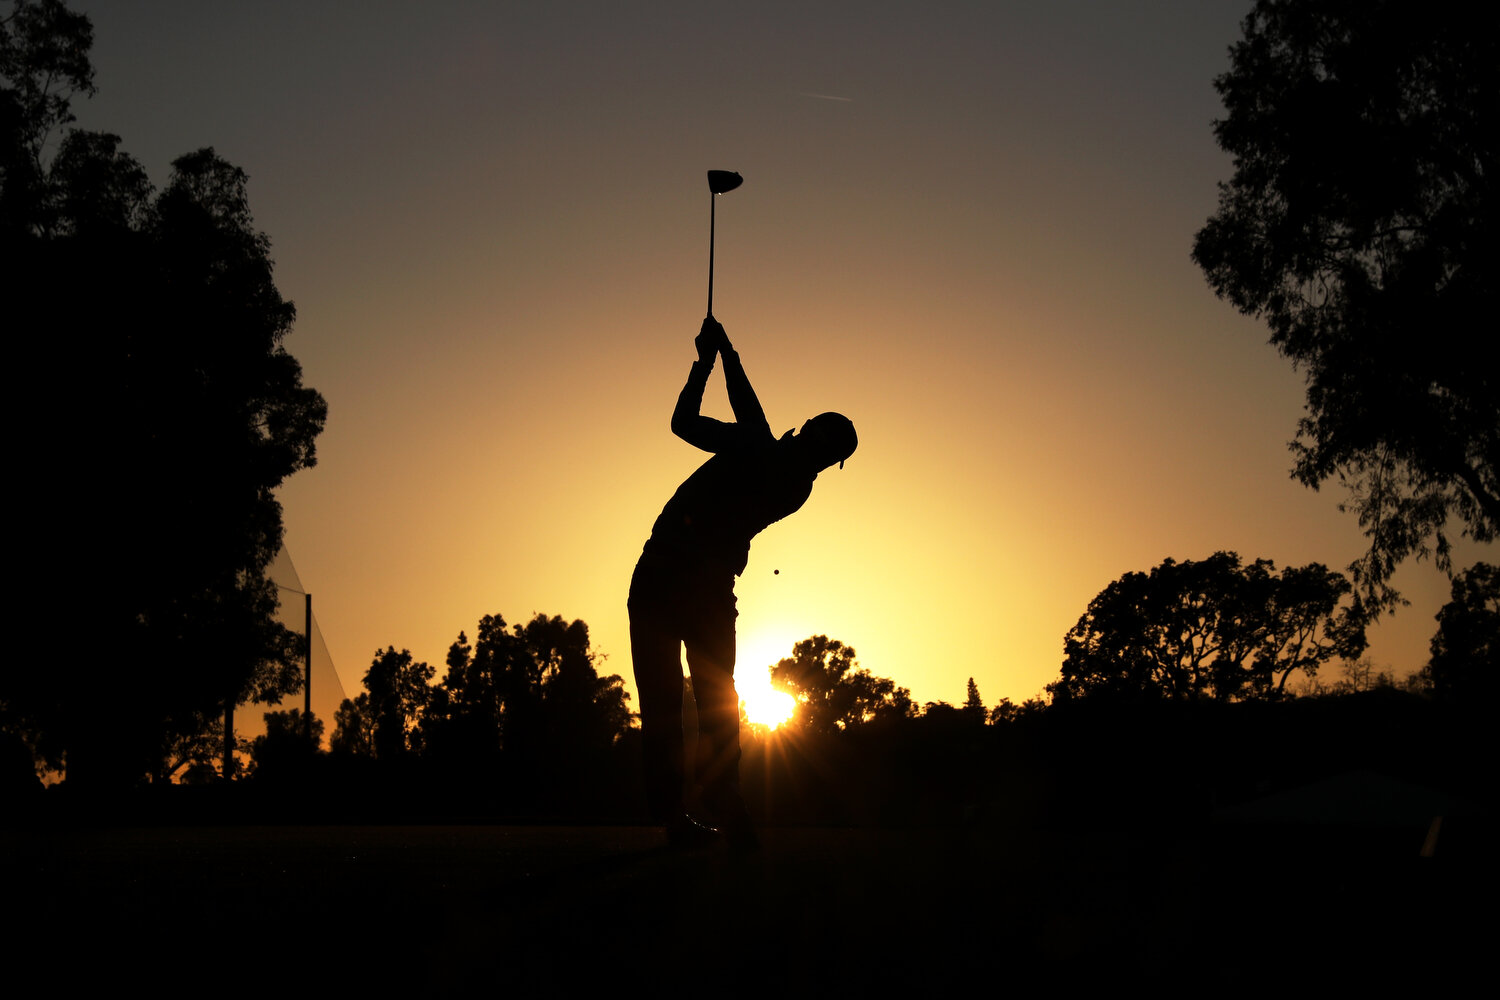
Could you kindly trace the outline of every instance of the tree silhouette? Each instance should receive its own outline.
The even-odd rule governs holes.
[[[1493,706],[1500,681],[1500,567],[1480,562],[1460,575],[1452,582],[1451,600],[1436,615],[1439,627],[1430,644],[1431,655],[1426,670],[1435,697],[1451,701],[1465,701],[1473,705]]]
[[[432,701],[422,723],[421,736],[425,753],[436,759],[478,767],[491,762],[501,752],[505,713],[503,693],[513,686],[510,678],[522,653],[518,639],[509,631],[502,616],[486,614],[480,621],[473,646],[462,631],[447,653],[445,677],[432,694]]]
[[[579,619],[567,624],[560,616],[537,616],[520,632],[532,676],[540,677],[539,688],[546,707],[548,732],[546,741],[560,753],[572,756],[605,750],[629,727],[630,717],[622,678],[617,675],[601,677],[596,670],[597,656],[591,651],[587,625]]]
[[[330,741],[331,750],[335,753],[364,757],[375,757],[375,717],[368,692],[363,692],[352,699],[346,698],[340,704],[335,716],[335,729]]]
[[[0,230],[25,229],[42,224],[48,204],[47,180],[43,152],[50,136],[74,120],[70,101],[75,94],[94,95],[93,69],[88,54],[92,44],[92,25],[85,16],[69,11],[60,0],[16,0],[9,15],[0,18],[0,78],[6,85],[0,88],[0,170],[5,183],[0,189]]]
[[[443,682],[427,689],[427,702],[412,740],[425,757],[459,769],[478,769],[505,761],[510,771],[535,778],[568,770],[571,781],[599,759],[629,727],[631,717],[622,679],[618,675],[600,676],[586,623],[537,614],[527,625],[508,626],[501,615],[487,615],[480,620],[473,645],[462,631],[449,649]]]
[[[47,602],[31,629],[40,636],[69,635],[89,653],[62,670],[7,671],[0,694],[41,760],[56,768],[66,759],[69,782],[126,784],[163,768],[165,746],[202,730],[204,721],[243,701],[274,701],[299,687],[303,640],[276,621],[277,593],[264,574],[282,540],[281,510],[273,491],[291,474],[314,463],[314,443],[327,415],[322,397],[301,385],[300,367],[282,345],[295,313],[273,285],[268,239],[253,228],[242,172],[206,149],[177,158],[165,189],[154,194],[142,168],[111,135],[67,131],[48,161],[52,141],[71,120],[70,99],[93,90],[88,21],[57,3],[20,0],[0,25],[0,272],[5,274],[4,324],[18,346],[15,361],[34,383],[33,392],[12,395],[12,425],[31,428],[12,458],[39,486],[18,499],[26,528],[17,557],[37,570],[32,586],[46,594],[78,594],[80,568],[89,566],[87,615],[70,600]]]
[[[256,737],[250,744],[251,776],[258,778],[274,777],[282,774],[296,774],[306,768],[320,751],[324,725],[315,715],[306,718],[298,708],[264,713],[265,733]]]
[[[1365,645],[1363,622],[1339,601],[1350,592],[1350,583],[1341,575],[1315,563],[1276,574],[1274,564],[1264,559],[1243,567],[1236,553],[1220,552],[1204,560],[1177,562],[1169,558],[1149,573],[1128,573],[1099,593],[1066,638],[1062,678],[1047,688],[1057,702],[1082,697],[1125,699],[1151,698],[1235,700],[1281,698],[1288,677],[1297,670],[1311,676],[1333,656],[1356,657]]]
[[[1272,343],[1307,375],[1307,404],[1295,443],[1294,477],[1314,488],[1335,477],[1351,490],[1348,502],[1369,539],[1369,550],[1352,567],[1359,601],[1372,613],[1399,600],[1387,580],[1406,556],[1427,554],[1434,538],[1438,565],[1450,571],[1447,519],[1458,518],[1464,535],[1488,542],[1500,524],[1500,382],[1488,357],[1496,308],[1497,248],[1493,196],[1497,158],[1500,46],[1492,12],[1486,7],[1447,3],[1260,0],[1244,23],[1244,40],[1231,49],[1231,70],[1215,81],[1228,115],[1213,126],[1220,146],[1234,156],[1234,176],[1220,187],[1219,209],[1197,236],[1192,254],[1218,295],[1270,325]]]
[[[409,735],[417,726],[429,700],[429,684],[434,674],[433,668],[425,662],[415,661],[410,652],[404,649],[399,652],[389,646],[385,651],[376,655],[364,678],[364,684],[369,694],[369,705],[373,718],[373,743],[376,758],[388,760],[401,756],[412,748]]]
[[[978,724],[983,725],[987,720],[987,713],[976,683],[972,676],[968,677],[966,699],[962,707],[964,712]]]
[[[1040,698],[1031,698],[1019,705],[1007,698],[1003,698],[988,714],[988,723],[995,726],[1012,724],[1023,719],[1039,716],[1045,709],[1047,704]]]
[[[225,748],[223,733],[223,716],[217,713],[213,715],[199,715],[194,725],[182,725],[161,734],[163,745],[158,757],[159,764],[152,775],[153,782],[166,783],[185,774],[185,769],[208,769],[219,773],[213,762],[221,761]]]
[[[916,714],[909,691],[857,667],[855,650],[821,634],[794,644],[792,657],[782,659],[771,669],[772,686],[789,693],[799,701],[792,725],[814,733],[828,734],[878,720],[908,718]]]

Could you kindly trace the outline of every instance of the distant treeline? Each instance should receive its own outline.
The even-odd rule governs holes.
[[[854,648],[820,634],[803,641],[771,669],[772,684],[795,698],[796,712],[776,730],[744,721],[742,774],[747,798],[759,819],[790,822],[960,822],[1034,807],[1040,816],[1113,810],[1210,808],[1358,765],[1453,787],[1466,786],[1478,754],[1474,695],[1493,682],[1496,572],[1482,563],[1455,580],[1453,601],[1441,612],[1431,660],[1421,671],[1399,678],[1364,659],[1342,659],[1337,679],[1317,670],[1338,653],[1362,650],[1362,629],[1338,604],[1349,588],[1341,576],[1316,565],[1279,572],[1265,559],[1244,567],[1231,552],[1199,562],[1166,562],[1149,574],[1129,574],[1102,592],[1067,638],[1062,677],[1041,697],[986,706],[972,677],[964,701],[915,704],[906,688],[859,667]],[[340,706],[328,752],[320,750],[324,723],[293,711],[266,713],[267,733],[245,745],[248,785],[359,815],[479,816],[606,821],[642,819],[638,735],[620,676],[600,676],[585,622],[541,615],[516,626],[495,615],[481,619],[473,642],[462,632],[448,650],[445,676],[393,646],[375,654],[360,694]],[[217,766],[206,756],[186,780],[217,780]],[[686,740],[695,737],[690,680],[685,679]]]
[[[1485,732],[1473,711],[1389,684],[1354,692],[1358,678],[1344,680],[1344,693],[1253,702],[1163,700],[1129,705],[1098,699],[977,710],[936,702],[908,714],[890,713],[842,727],[816,729],[794,721],[774,730],[747,724],[743,730],[742,787],[754,820],[766,824],[1051,827],[1055,825],[1204,822],[1218,810],[1351,772],[1368,771],[1472,801],[1486,786]],[[581,724],[539,706],[529,743],[506,745],[503,737],[465,756],[412,740],[420,725],[407,729],[407,747],[383,755],[374,743],[325,751],[304,736],[298,712],[270,713],[268,731],[251,746],[252,763],[243,779],[200,786],[144,786],[138,793],[181,821],[440,822],[645,823],[638,729],[627,726],[574,749],[561,734]],[[426,723],[429,734],[440,728],[436,715]],[[66,785],[52,794],[67,803]]]
[[[1266,559],[1244,566],[1232,552],[1197,562],[1166,561],[1148,574],[1129,573],[1101,592],[1066,638],[1061,678],[1033,699],[986,705],[972,677],[962,703],[914,702],[908,689],[858,666],[855,649],[821,634],[800,642],[770,670],[772,684],[795,699],[795,713],[777,730],[744,721],[745,787],[765,815],[824,819],[899,815],[912,801],[926,801],[922,814],[980,812],[997,776],[1028,760],[1054,765],[1079,754],[1119,767],[1107,744],[1116,737],[1134,744],[1183,727],[1237,732],[1235,747],[1254,745],[1317,713],[1296,704],[1362,694],[1386,711],[1438,712],[1466,727],[1477,706],[1493,704],[1500,573],[1483,563],[1460,575],[1441,614],[1428,665],[1401,678],[1363,658],[1342,658],[1336,677],[1320,666],[1363,649],[1363,627],[1340,601],[1349,591],[1344,577],[1315,564],[1278,572]],[[235,784],[342,804],[357,812],[407,810],[520,817],[637,818],[641,803],[638,734],[622,677],[600,674],[586,623],[538,614],[523,626],[493,614],[480,619],[472,640],[462,631],[448,650],[443,674],[394,646],[375,653],[357,697],[343,700],[324,751],[325,721],[293,710],[265,712],[266,734],[235,743]],[[222,720],[207,717],[198,731],[169,741],[159,772],[197,786],[225,780]],[[11,743],[13,787],[26,784],[31,764],[18,742]],[[1208,784],[1223,791],[1241,781],[1264,782],[1237,764]],[[1166,748],[1143,768],[1183,773]],[[695,738],[690,680],[685,679],[686,740]],[[1243,758],[1244,749],[1225,748],[1221,763]]]

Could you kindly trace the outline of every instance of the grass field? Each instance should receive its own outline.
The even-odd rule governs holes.
[[[22,919],[6,939],[11,975],[36,979],[54,996],[147,985],[155,996],[359,993],[363,995],[484,996],[578,987],[746,995],[881,989],[941,990],[1096,981],[1196,984],[1232,978],[1374,974],[1377,969],[1450,973],[1478,958],[1479,931],[1454,909],[1482,890],[1484,874],[1418,857],[1406,834],[1363,849],[1336,842],[1289,844],[1266,829],[1097,829],[1043,833],[1018,824],[932,829],[769,828],[760,851],[739,857],[721,849],[670,853],[650,827],[400,826],[241,826],[15,829],[3,833],[7,908]]]

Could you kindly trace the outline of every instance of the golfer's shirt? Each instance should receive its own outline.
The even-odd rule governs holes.
[[[752,538],[773,523],[798,510],[809,497],[815,477],[793,459],[793,450],[773,437],[734,352],[725,355],[725,376],[738,422],[729,424],[700,416],[702,397],[711,364],[695,363],[678,402],[673,425],[686,440],[715,454],[680,486],[656,520],[644,550],[647,555],[687,570],[721,571],[737,577],[745,568]]]

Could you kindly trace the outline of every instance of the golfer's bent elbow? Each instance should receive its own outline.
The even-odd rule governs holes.
[[[705,438],[711,435],[711,422],[701,415],[703,395],[712,365],[701,360],[693,365],[688,378],[676,401],[670,424],[673,434],[696,447],[707,449]]]

